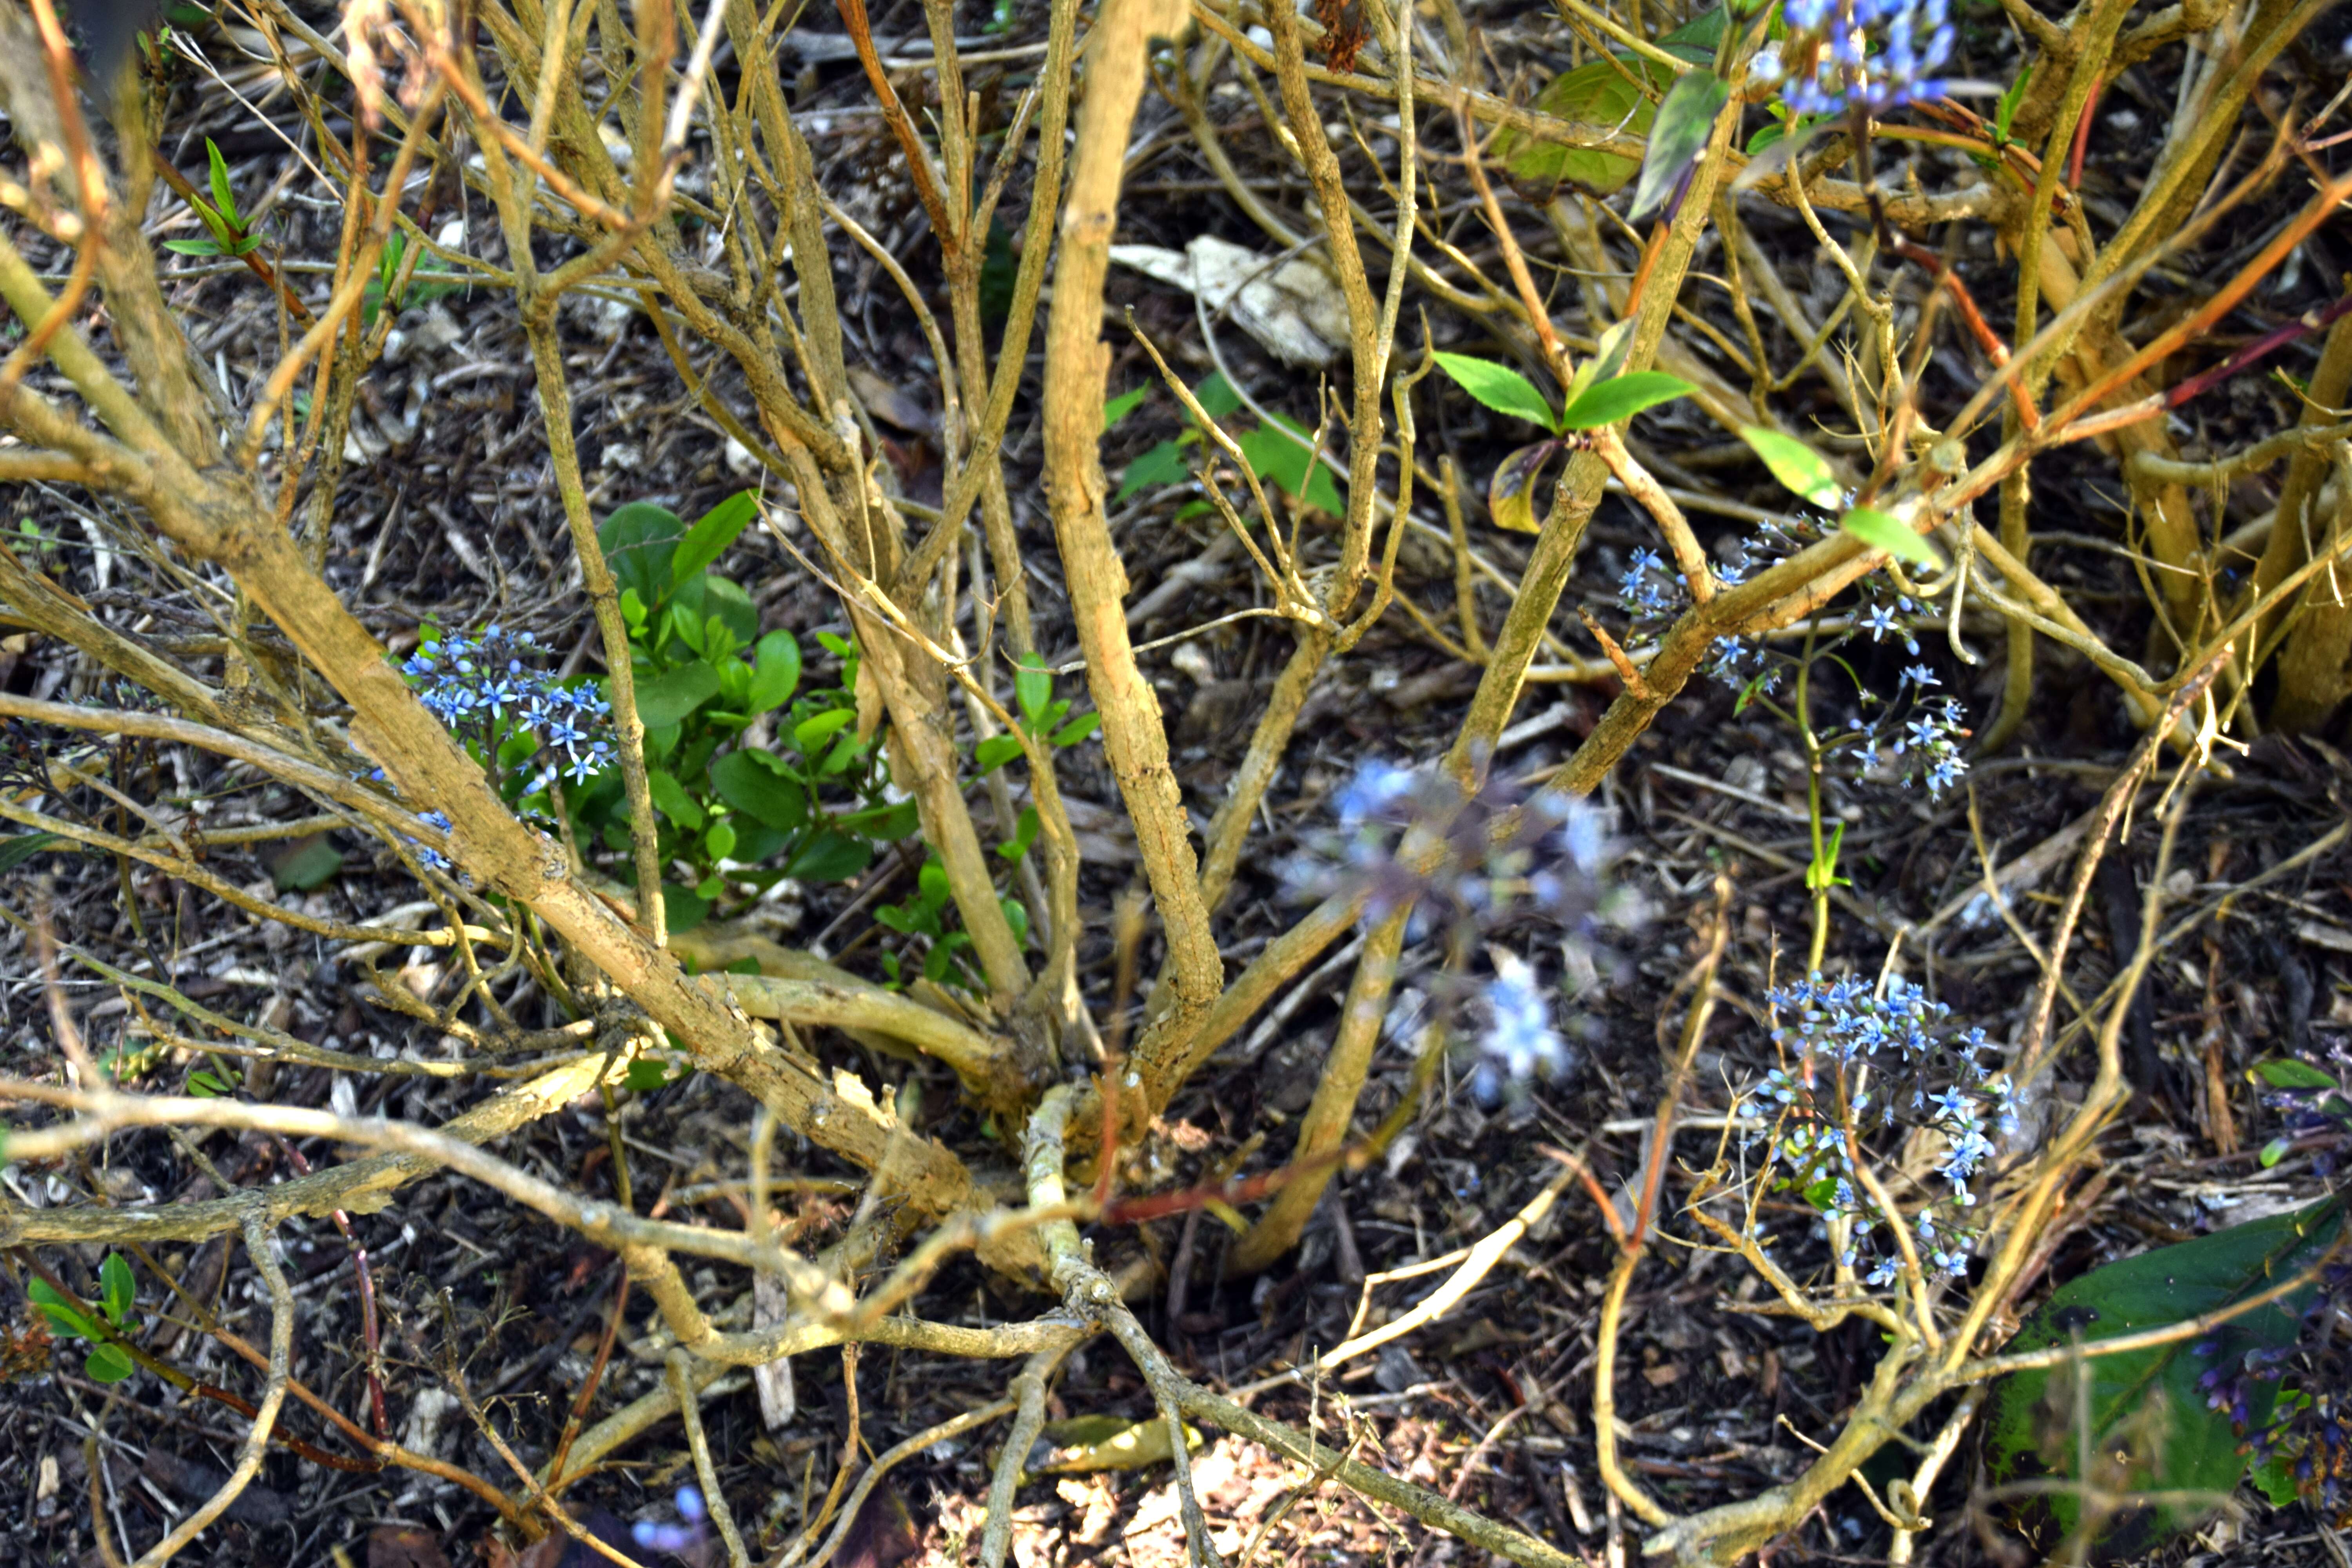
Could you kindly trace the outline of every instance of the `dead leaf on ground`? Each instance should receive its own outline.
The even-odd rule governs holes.
[[[367,1568],[451,1568],[434,1531],[419,1527],[382,1523],[372,1531],[368,1540]]]

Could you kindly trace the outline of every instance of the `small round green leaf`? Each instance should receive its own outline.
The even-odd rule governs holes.
[[[137,1368],[131,1357],[119,1346],[107,1342],[92,1350],[86,1358],[83,1370],[91,1380],[101,1383],[116,1383],[130,1378]]]

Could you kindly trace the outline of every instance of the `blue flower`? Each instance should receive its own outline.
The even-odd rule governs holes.
[[[1499,1062],[1515,1080],[1524,1079],[1539,1067],[1549,1076],[1567,1066],[1568,1047],[1552,1025],[1549,1007],[1538,986],[1534,970],[1522,959],[1507,951],[1495,950],[1496,975],[1485,993],[1492,1021],[1478,1041],[1483,1050]]]

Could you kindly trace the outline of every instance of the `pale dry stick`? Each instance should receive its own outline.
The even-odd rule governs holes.
[[[266,1390],[236,1466],[214,1495],[176,1524],[157,1544],[138,1559],[132,1568],[159,1568],[188,1545],[239,1497],[259,1470],[289,1383],[294,1310],[292,1291],[274,1255],[275,1233],[257,1215],[247,1215],[243,1229],[247,1251],[262,1279],[271,1302],[270,1353]]]
[[[821,1547],[804,1559],[788,1552],[781,1561],[780,1568],[826,1568],[859,1521],[868,1497],[878,1483],[894,1467],[936,1444],[947,1442],[1015,1409],[1013,1401],[1000,1400],[973,1410],[963,1412],[907,1438],[874,1458],[841,1507],[838,1523]]]
[[[80,242],[63,293],[39,317],[25,317],[32,328],[0,365],[0,409],[11,403],[25,374],[45,353],[50,342],[70,321],[89,290],[102,248],[112,205],[102,166],[91,144],[74,86],[76,70],[72,50],[50,0],[31,0],[55,123],[65,140],[64,156],[73,172],[79,211],[69,235],[60,221],[58,237]]]
[[[1368,1276],[1348,1334],[1339,1345],[1317,1354],[1314,1365],[1323,1370],[1366,1353],[1439,1321],[1451,1312],[1549,1212],[1561,1193],[1581,1174],[1580,1159],[1548,1184],[1509,1220],[1475,1244],[1433,1259]],[[1373,1291],[1379,1285],[1416,1277],[1456,1265],[1454,1274],[1410,1310],[1368,1332],[1358,1333],[1370,1307]],[[1269,1389],[1304,1381],[1309,1373],[1295,1369],[1276,1373],[1233,1391],[1234,1398],[1248,1399]]]
[[[1044,1426],[1047,1384],[1066,1352],[1050,1349],[1033,1355],[1012,1384],[1016,1411],[991,1479],[978,1568],[1002,1568],[1011,1546],[1013,1505],[1028,1456]]]
[[[779,1246],[760,1247],[740,1233],[636,1217],[580,1197],[460,1139],[408,1123],[286,1106],[248,1104],[215,1098],[130,1095],[110,1089],[84,1091],[13,1079],[0,1079],[0,1098],[45,1104],[77,1113],[75,1120],[58,1125],[13,1131],[8,1144],[16,1159],[48,1159],[97,1141],[123,1127],[170,1125],[268,1131],[420,1154],[485,1184],[604,1246],[667,1248],[782,1272],[804,1300],[821,1310],[845,1310],[849,1303],[844,1288],[801,1256]]]
[[[1679,508],[1651,474],[1625,447],[1622,436],[1613,426],[1593,432],[1590,444],[1627,494],[1653,516],[1665,540],[1696,605],[1713,599],[1717,587],[1711,565]]]
[[[264,901],[194,862],[157,848],[144,840],[130,840],[72,822],[22,808],[0,796],[0,819],[146,863],[260,920],[273,921],[328,940],[346,942],[385,940],[429,943],[434,933],[386,931],[356,926]],[[445,931],[434,945],[448,945],[453,938]]]
[[[1594,1339],[1592,1408],[1597,1466],[1607,1487],[1639,1518],[1656,1528],[1674,1522],[1675,1516],[1625,1472],[1618,1457],[1614,1387],[1618,1331],[1625,1300],[1655,1222],[1655,1207],[1671,1152],[1673,1123],[1700,1043],[1717,1001],[1714,978],[1727,941],[1731,883],[1719,872],[1716,879],[1716,903],[1706,949],[1688,969],[1685,978],[1694,994],[1684,1021],[1680,1042],[1657,1107],[1633,1225],[1620,1244],[1619,1256],[1603,1296]]]
[[[1539,143],[1603,151],[1638,163],[1646,145],[1640,140],[1613,134],[1595,136],[1590,128],[1520,106],[1494,94],[1472,90],[1463,95],[1474,119],[1483,123],[1507,127]],[[1192,17],[1226,42],[1239,58],[1270,74],[1277,69],[1277,58],[1208,0],[1191,0]],[[1384,104],[1395,100],[1396,88],[1392,81],[1359,73],[1342,73],[1307,63],[1302,73],[1313,84],[1337,87],[1374,97]],[[1444,100],[1454,92],[1454,82],[1415,73],[1415,95]],[[1320,37],[1320,29],[1304,16],[1297,24],[1301,34]]]
[[[1048,486],[1068,592],[1109,759],[1120,786],[1169,946],[1168,1005],[1137,1043],[1136,1066],[1156,1100],[1167,1058],[1178,1053],[1223,988],[1223,969],[1203,900],[1180,789],[1170,767],[1166,736],[1156,695],[1134,659],[1121,605],[1128,581],[1105,517],[1099,446],[1108,348],[1100,339],[1100,312],[1127,137],[1141,93],[1149,38],[1181,31],[1187,10],[1180,0],[1106,0],[1090,39],[1087,86],[1080,113],[1047,337],[1045,427]]]
[[[1888,1560],[1892,1565],[1908,1564],[1912,1560],[1920,1536],[1933,1522],[1924,1515],[1924,1507],[1940,1474],[1958,1451],[1960,1441],[1982,1404],[1983,1391],[1974,1387],[1962,1395],[1959,1402],[1924,1452],[1909,1482],[1909,1510],[1917,1524],[1898,1529],[1889,1548]],[[1904,1484],[1899,1480],[1888,1486],[1890,1499],[1895,1498],[1895,1486]]]
[[[452,843],[446,834],[354,780],[241,734],[157,713],[42,700],[0,692],[0,717],[114,735],[129,735],[197,747],[257,767],[289,784],[310,791],[375,819],[398,833],[445,854]],[[222,834],[207,832],[202,836],[208,846],[229,842]]]
[[[1381,920],[1367,935],[1341,1014],[1340,1024],[1294,1143],[1292,1163],[1305,1166],[1274,1195],[1274,1200],[1232,1249],[1227,1265],[1228,1277],[1260,1272],[1294,1247],[1339,1166],[1323,1158],[1344,1145],[1388,1015],[1388,1002],[1413,904],[1408,900]]]
[[[685,1351],[672,1350],[666,1359],[666,1376],[677,1404],[709,1515],[717,1528],[727,1551],[730,1568],[750,1568],[750,1558],[723,1491],[700,1420],[699,1402],[692,1390],[689,1360]]]

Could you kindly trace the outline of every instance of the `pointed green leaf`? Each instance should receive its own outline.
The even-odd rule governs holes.
[[[1209,418],[1222,420],[1244,407],[1241,396],[1222,372],[1214,372],[1192,389],[1194,397]]]
[[[136,1289],[134,1275],[128,1260],[120,1253],[109,1253],[102,1263],[100,1270],[102,1309],[110,1321],[121,1324],[127,1319],[135,1299]]]
[[[1944,565],[1941,557],[1926,540],[1894,516],[1869,508],[1855,508],[1849,511],[1842,522],[1843,530],[1875,548],[1935,571]]]
[[[1572,407],[1596,382],[1616,376],[1622,370],[1630,350],[1633,321],[1629,318],[1620,321],[1603,331],[1597,341],[1594,353],[1577,367],[1563,395],[1563,407]]]
[[[1694,69],[1676,79],[1659,106],[1651,130],[1629,221],[1639,224],[1663,206],[1706,146],[1716,118],[1730,97],[1730,87],[1710,69]]]
[[[43,851],[62,841],[58,835],[44,832],[10,835],[0,838],[0,873],[12,871]]]
[[[757,496],[747,489],[727,498],[698,520],[678,542],[670,565],[672,584],[682,584],[711,564],[740,535],[757,514]]]
[[[102,1337],[97,1324],[81,1311],[79,1308],[45,1281],[36,1279],[28,1282],[26,1291],[29,1300],[50,1322],[58,1331],[68,1336],[98,1341]]]
[[[2338,1087],[2337,1079],[2305,1062],[2292,1058],[2258,1062],[2251,1070],[2271,1087],[2283,1089],[2335,1089]]]
[[[1052,698],[1053,676],[1032,653],[1024,657],[1015,676],[1016,699],[1022,713],[1033,728],[1039,725]]]
[[[1121,502],[1138,490],[1186,481],[1192,477],[1181,443],[1171,438],[1157,444],[1129,462],[1122,473],[1120,485],[1113,499]]]
[[[1095,732],[1099,728],[1100,715],[1097,710],[1090,710],[1076,717],[1055,731],[1052,737],[1052,743],[1058,748],[1066,748],[1076,744]]]
[[[1277,414],[1271,424],[1261,425],[1237,439],[1236,444],[1254,474],[1306,504],[1336,516],[1345,512],[1345,500],[1328,468],[1310,453],[1311,434],[1292,421]]]
[[[1465,355],[1439,352],[1433,356],[1448,376],[1478,402],[1497,412],[1551,429],[1554,423],[1553,411],[1544,395],[1518,372],[1502,364]]]
[[[1843,504],[1843,492],[1827,461],[1801,442],[1779,432],[1759,426],[1744,426],[1739,434],[1783,486],[1818,507],[1832,510]]]
[[[207,137],[206,143],[208,158],[208,182],[214,199],[215,209],[224,220],[232,226],[237,226],[238,215],[232,184],[224,155],[213,141]]]
[[[1690,395],[1696,388],[1682,379],[1662,372],[1645,371],[1617,375],[1591,386],[1560,418],[1561,429],[1590,429],[1614,424],[1650,407]]]
[[[1150,391],[1149,382],[1106,402],[1104,406],[1102,430],[1107,432],[1130,413],[1144,401]]]

